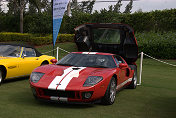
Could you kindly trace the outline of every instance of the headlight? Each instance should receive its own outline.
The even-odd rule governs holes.
[[[98,83],[103,80],[103,77],[99,76],[89,76],[86,80],[84,84],[82,85],[85,87],[92,86]]]
[[[36,72],[32,72],[32,73],[30,77],[30,81],[34,83],[37,83],[41,78],[44,74],[45,73]]]

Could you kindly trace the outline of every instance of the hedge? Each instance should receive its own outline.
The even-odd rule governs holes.
[[[81,14],[77,13],[72,14],[72,17],[64,16],[63,20],[63,24],[61,27],[61,32],[68,33],[74,33],[74,31],[73,29],[81,24],[86,23],[122,23],[127,24],[132,27],[133,27],[134,30],[138,32],[151,31],[159,32],[164,31],[176,31],[176,9],[172,9],[168,10],[161,10],[163,11],[158,10],[150,12],[137,12],[130,14],[121,14],[107,11],[97,12],[94,13],[90,15],[90,14],[83,13]]]
[[[163,11],[158,10],[149,12],[137,12],[130,14],[121,14],[108,11],[95,12],[92,14],[83,13],[77,12],[72,12],[72,17],[70,17],[66,15],[64,15],[60,31],[62,33],[70,34],[74,33],[74,28],[80,25],[80,24],[89,23],[124,23],[129,25],[134,28],[134,30],[138,32],[149,31],[176,31],[176,9],[172,9],[168,10],[161,10]],[[31,14],[25,14],[24,12],[24,32],[29,33],[52,34],[52,15],[48,13],[42,12],[43,13]],[[14,15],[6,14],[0,14],[0,32],[19,32],[19,14]]]
[[[139,52],[143,51],[145,53],[157,58],[162,59],[176,59],[176,33],[174,32],[157,32],[159,33],[151,32],[146,32],[142,33],[135,33],[136,38],[138,43],[139,51]]]
[[[147,32],[139,33],[141,32],[136,32],[135,34],[137,41],[139,49],[139,52],[143,51],[145,53],[157,58],[164,59],[176,59],[176,32],[157,32],[159,33],[151,32]],[[13,41],[28,42],[34,45],[41,45],[52,44],[52,35],[46,35],[45,37],[43,36],[30,34],[24,33],[25,34],[17,33],[13,33],[3,32],[5,33],[0,33],[0,41],[3,42]],[[74,40],[74,34],[59,34],[58,36],[57,43],[62,42],[73,42]]]
[[[27,42],[34,45],[39,45],[52,44],[52,35],[41,36],[37,36],[35,33],[35,35],[26,33],[20,34],[22,33],[17,33],[5,32],[1,32],[0,35],[0,42],[10,42],[8,41],[12,42],[11,41]],[[73,42],[74,34],[59,34],[57,38],[57,39],[56,43],[63,42]]]

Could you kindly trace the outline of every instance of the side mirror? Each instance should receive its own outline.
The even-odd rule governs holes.
[[[128,65],[124,63],[120,63],[119,66],[119,68],[124,68],[128,67]]]
[[[53,64],[56,64],[57,63],[57,59],[52,59],[49,61]]]

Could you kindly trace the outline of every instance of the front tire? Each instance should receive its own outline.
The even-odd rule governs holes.
[[[3,77],[2,70],[0,70],[0,85],[1,85],[3,81]]]
[[[116,96],[116,87],[117,85],[116,80],[113,76],[109,84],[105,94],[103,98],[102,99],[102,103],[106,105],[112,105],[114,103]]]

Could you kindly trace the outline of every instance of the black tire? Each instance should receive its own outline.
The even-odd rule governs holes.
[[[134,89],[135,89],[137,85],[137,68],[134,64],[132,67],[131,65],[131,69],[135,71],[134,72],[131,84],[127,86],[129,87],[127,88]]]
[[[3,73],[1,69],[0,70],[0,86],[3,82]]]
[[[116,80],[114,77],[112,77],[107,89],[105,93],[104,98],[103,96],[101,103],[102,101],[102,104],[108,105],[112,105],[114,103],[116,96],[116,89],[117,85]]]

